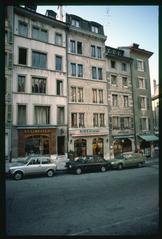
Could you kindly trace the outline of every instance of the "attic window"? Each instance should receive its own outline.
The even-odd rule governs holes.
[[[99,33],[99,31],[98,27],[94,26],[91,27],[92,32],[97,33]]]
[[[78,20],[72,19],[72,25],[76,27],[80,27],[80,24]]]

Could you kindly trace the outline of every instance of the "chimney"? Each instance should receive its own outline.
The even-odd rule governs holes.
[[[56,19],[60,21],[63,21],[63,12],[62,5],[58,5],[57,12],[57,14]]]

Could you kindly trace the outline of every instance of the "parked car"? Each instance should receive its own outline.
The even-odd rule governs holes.
[[[140,167],[144,166],[145,162],[145,157],[141,156],[143,155],[137,154],[133,154],[129,155],[124,155],[117,157],[119,158],[115,158],[111,160],[110,159],[111,168],[115,168],[120,169],[129,167],[133,167],[137,166]]]
[[[49,177],[52,177],[54,174],[56,170],[56,164],[55,164],[51,161],[50,157],[36,156],[29,156],[25,161],[14,163],[14,165],[9,168],[9,175],[13,177],[15,180],[19,180],[23,178],[24,176],[29,175],[45,174]]]
[[[86,156],[82,156],[78,157],[73,160],[72,159],[67,162],[66,165],[67,170],[71,172],[75,172],[78,175],[82,173],[83,172],[99,171],[104,172],[110,168],[110,163],[103,158],[99,156],[93,156],[90,155]]]

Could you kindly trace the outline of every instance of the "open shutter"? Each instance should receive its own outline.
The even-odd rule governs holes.
[[[149,79],[145,78],[145,89],[148,89],[148,80]]]
[[[138,108],[141,109],[141,97],[138,97]]]
[[[109,129],[112,130],[112,117],[109,117]]]
[[[138,83],[136,85],[138,89],[139,87],[139,78],[137,77],[136,83]]]

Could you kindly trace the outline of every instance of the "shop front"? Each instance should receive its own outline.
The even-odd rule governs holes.
[[[102,132],[93,130],[84,130],[84,132],[81,131],[79,135],[78,132],[71,132],[69,139],[69,148],[68,146],[69,151],[73,151],[74,153],[74,157],[89,155],[99,155],[103,157],[108,158],[109,150],[109,146],[108,135],[106,132]]]
[[[114,158],[115,158],[123,154],[124,153],[129,153],[129,152],[131,153],[134,149],[134,141],[133,136],[113,136],[113,141],[112,145]]]
[[[138,147],[141,153],[147,157],[153,157],[155,152],[155,148],[157,147],[159,139],[156,135],[150,134],[147,134],[143,135],[138,135],[138,141],[139,145]]]
[[[35,129],[37,128],[33,128],[29,129],[19,129],[18,132],[18,156],[20,157],[24,157],[25,155],[32,154],[39,154],[43,155],[50,154],[56,154],[56,128],[43,128]]]

